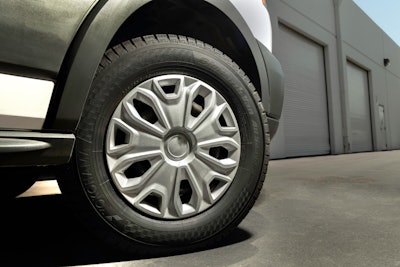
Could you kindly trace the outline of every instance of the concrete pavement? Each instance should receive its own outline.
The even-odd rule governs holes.
[[[81,228],[77,225],[71,229],[63,227],[63,231],[70,231],[66,240],[50,239],[61,247],[71,241],[71,235],[76,235],[75,242],[85,244],[75,248],[75,254],[69,253],[72,258],[63,258],[63,254],[52,253],[55,261],[35,259],[20,264],[28,267],[30,262],[38,265],[69,266],[73,265],[122,266],[172,266],[176,267],[185,266],[198,267],[211,266],[336,266],[400,266],[400,151],[381,152],[276,160],[271,161],[265,185],[255,206],[231,237],[214,248],[189,254],[149,259],[137,259],[111,253],[102,247],[96,247],[87,233],[76,233]],[[51,231],[58,232],[57,227]]]

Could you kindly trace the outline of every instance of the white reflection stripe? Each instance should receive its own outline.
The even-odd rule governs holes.
[[[7,116],[34,118],[45,119],[54,87],[54,82],[5,74],[0,74],[0,115]],[[0,128],[6,128],[11,126],[6,121],[0,121]],[[24,128],[22,124],[19,128]]]
[[[233,5],[234,5],[241,15],[245,20],[248,25],[254,36],[258,40],[272,52],[272,34],[271,23],[269,14],[267,10],[264,6],[261,0],[230,0]]]

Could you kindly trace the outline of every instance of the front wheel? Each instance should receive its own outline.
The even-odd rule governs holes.
[[[230,59],[217,50],[199,41],[189,38],[171,35],[157,35],[134,39],[123,43],[107,51],[97,72],[78,128],[74,159],[71,166],[78,179],[70,181],[64,178],[60,181],[62,192],[73,197],[90,228],[104,240],[129,252],[141,253],[166,251],[172,246],[177,249],[205,246],[225,236],[241,222],[253,205],[261,189],[267,169],[269,139],[267,120],[257,93],[248,78]]]

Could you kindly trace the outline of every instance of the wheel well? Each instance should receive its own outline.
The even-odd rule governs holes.
[[[146,4],[128,18],[115,34],[108,47],[108,49],[122,42],[133,38],[151,34],[174,34],[188,36],[200,40],[213,46],[229,56],[248,76],[260,94],[260,81],[256,64],[250,49],[246,41],[241,33],[228,17],[218,9],[204,1],[186,0],[156,0]]]

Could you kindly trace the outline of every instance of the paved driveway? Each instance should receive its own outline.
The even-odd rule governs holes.
[[[123,255],[110,251],[83,230],[77,221],[66,212],[59,195],[32,197],[16,199],[9,207],[6,226],[2,230],[9,233],[4,242],[9,245],[2,257],[5,261],[5,266],[18,265],[61,266],[103,264],[107,266],[200,266],[247,266],[251,267],[268,266],[400,266],[400,151],[390,151],[344,155],[303,158],[271,161],[265,185],[259,199],[253,209],[230,238],[210,249],[189,254],[149,259],[138,259],[133,256]],[[26,214],[37,214],[28,220]]]

